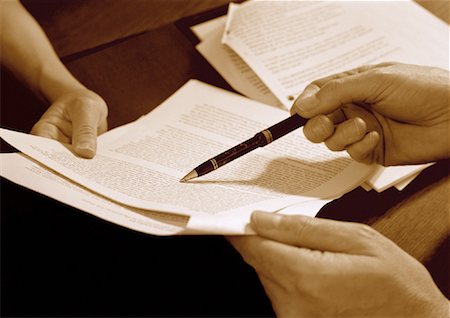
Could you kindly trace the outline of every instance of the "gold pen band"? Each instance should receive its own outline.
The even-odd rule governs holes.
[[[271,132],[269,131],[271,130],[265,129],[267,130],[263,130],[262,133],[264,136],[268,145],[270,143],[273,141],[273,137]]]
[[[210,159],[211,164],[212,163],[214,170],[218,169],[219,167],[216,160],[214,159]]]

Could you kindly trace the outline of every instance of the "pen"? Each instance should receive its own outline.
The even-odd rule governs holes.
[[[259,147],[263,147],[275,140],[300,127],[304,126],[308,119],[303,118],[297,114],[294,114],[286,119],[258,133],[253,137],[233,147],[214,157],[199,165],[180,180],[180,182],[186,182],[190,180],[206,174],[230,162]]]

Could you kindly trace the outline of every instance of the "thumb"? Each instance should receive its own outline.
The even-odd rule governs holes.
[[[295,101],[291,111],[297,113],[301,116],[306,118],[310,118],[320,114],[328,114],[347,104],[358,102],[364,102],[369,103],[375,99],[377,95],[377,88],[379,85],[374,71],[368,71],[339,78],[333,79],[320,86],[314,83],[308,85],[304,91]]]
[[[73,112],[72,117],[72,125],[73,129],[72,134],[72,141],[74,152],[80,156],[86,158],[92,158],[95,156],[97,147],[97,128],[101,113],[98,111],[94,111],[95,107],[89,107],[92,105],[88,105],[85,107],[84,105]]]
[[[356,254],[361,254],[376,243],[379,236],[378,232],[366,225],[355,223],[330,220],[310,217],[299,215],[283,215],[264,212],[253,212],[251,219],[251,225],[258,235],[283,243],[316,250]]]

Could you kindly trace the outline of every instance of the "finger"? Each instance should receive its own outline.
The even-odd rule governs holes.
[[[72,125],[69,121],[65,120],[63,115],[59,113],[59,109],[56,107],[52,107],[48,109],[48,111],[43,114],[40,121],[58,128],[65,136],[71,136],[72,134]]]
[[[31,131],[31,134],[47,138],[52,139],[65,143],[70,143],[71,139],[69,136],[65,135],[63,131],[56,126],[50,123],[43,121],[38,121],[33,127]]]
[[[314,117],[307,122],[303,129],[304,136],[308,139],[314,143],[319,143],[324,141],[330,137],[333,133],[335,128],[334,124],[330,118],[325,115],[319,115]]]
[[[333,151],[340,151],[346,149],[350,145],[360,140],[365,136],[367,128],[365,122],[360,118],[352,118],[338,125],[331,136],[325,141],[326,146]]]
[[[297,98],[291,110],[291,115],[298,112],[296,106],[298,104],[306,100],[320,91],[321,88],[326,84],[331,81],[343,78],[357,74],[378,67],[377,65],[366,65],[354,69],[339,73],[330,75],[320,79],[318,79],[309,84],[304,90]]]
[[[97,132],[101,114],[97,107],[88,102],[75,109],[71,114],[73,130],[72,140],[75,153],[86,158],[92,158],[95,156],[97,145]]]
[[[347,118],[345,112],[341,109],[339,109],[335,111],[327,115],[327,116],[335,125],[340,123],[346,120]]]
[[[380,139],[380,135],[376,131],[372,131],[366,135],[359,141],[351,145],[346,149],[351,158],[359,162],[370,164],[375,162],[382,163],[381,158],[383,156],[377,156],[376,148],[379,143]]]
[[[364,254],[374,246],[381,237],[378,233],[368,226],[362,224],[307,217],[300,215],[284,215],[262,212],[253,212],[251,219],[251,227],[261,236],[287,244],[303,247],[316,250],[354,254]]]
[[[314,81],[311,83],[319,87],[321,87],[325,85],[329,81],[354,75],[360,73],[366,72],[370,70],[377,69],[384,67],[391,66],[395,63],[393,62],[383,62],[385,63],[373,64],[365,65],[354,68],[343,72],[330,75]]]
[[[298,113],[301,117],[310,118],[319,114],[328,114],[338,109],[344,105],[356,102],[375,102],[380,93],[380,81],[377,80],[377,74],[373,69],[365,72],[334,79],[327,82],[320,88],[314,84],[305,90],[305,94],[301,94],[294,103],[293,108],[291,112]]]
[[[304,248],[293,246],[258,236],[245,236],[240,237],[236,236],[227,238],[232,245],[236,248],[243,258],[245,262],[252,266],[259,275],[276,283],[280,286],[289,286],[292,282],[292,277],[298,278],[302,271],[306,273],[313,271],[316,272],[324,270],[329,267],[329,262],[328,255],[323,259],[324,254]]]
[[[298,105],[312,96],[319,92],[320,89],[326,84],[331,81],[343,78],[364,72],[373,69],[388,66],[394,63],[382,63],[375,65],[366,65],[362,66],[343,72],[335,74],[330,75],[316,80],[309,84],[304,90],[297,98],[290,110],[291,115],[298,113]]]

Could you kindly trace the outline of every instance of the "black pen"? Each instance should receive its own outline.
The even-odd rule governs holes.
[[[263,147],[275,140],[300,127],[304,126],[308,119],[303,118],[297,114],[295,114],[290,117],[258,133],[253,137],[216,156],[201,164],[181,179],[180,182],[185,182],[206,174],[230,162],[259,147]]]

